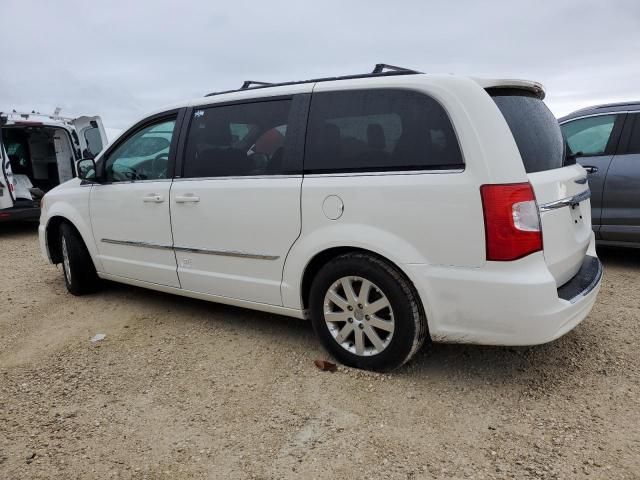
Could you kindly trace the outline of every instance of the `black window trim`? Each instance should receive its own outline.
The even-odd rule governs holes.
[[[634,112],[627,112],[625,123],[623,128],[616,152],[616,155],[628,155],[637,154],[640,152],[631,152],[630,148],[632,137],[632,133],[635,131],[636,123],[640,122],[640,111],[636,111]]]
[[[103,185],[132,183],[166,181],[171,180],[175,174],[176,153],[184,122],[186,108],[177,108],[155,114],[145,118],[132,126],[114,143],[110,145],[101,156],[96,167],[98,175],[99,183]],[[140,131],[149,126],[160,122],[163,120],[170,120],[175,118],[176,121],[170,145],[166,179],[133,180],[127,181],[109,182],[105,180],[105,168],[106,162],[110,155],[120,146]]]
[[[581,155],[576,158],[584,158],[597,157],[609,155],[614,155],[618,153],[618,150],[621,146],[621,136],[628,112],[624,111],[625,112],[601,112],[575,117],[567,120],[561,123],[561,127],[575,121],[581,120],[587,118],[602,116],[616,116],[613,127],[603,153]]]
[[[303,159],[309,108],[311,99],[311,93],[292,94],[246,98],[235,100],[209,103],[192,106],[185,109],[180,138],[177,147],[173,180],[189,181],[215,179],[252,179],[259,178],[272,179],[295,176],[302,176]],[[292,121],[287,127],[287,136],[291,144],[292,150],[286,161],[286,173],[269,175],[226,176],[210,177],[184,177],[184,166],[188,135],[193,119],[193,112],[197,110],[236,105],[260,103],[283,100],[291,100],[291,105],[289,116]]]
[[[309,113],[307,117],[307,133],[310,119],[311,110],[311,103],[314,95],[320,95],[326,93],[348,92],[352,93],[369,92],[390,92],[407,91],[424,96],[437,103],[443,110],[453,130],[463,163],[459,164],[433,165],[426,168],[422,166],[393,167],[353,168],[327,169],[315,170],[303,168],[303,176],[363,176],[386,175],[427,174],[433,173],[438,174],[463,173],[466,169],[466,161],[465,156],[455,123],[451,119],[449,113],[443,104],[435,98],[424,91],[411,88],[393,87],[380,87],[349,89],[324,90],[319,92],[314,92],[311,96],[309,104]],[[305,147],[307,138],[305,134]]]

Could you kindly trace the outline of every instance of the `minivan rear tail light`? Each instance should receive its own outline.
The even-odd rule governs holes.
[[[534,192],[529,182],[513,184],[487,184],[480,187],[484,215],[486,244],[486,259],[492,261],[507,261],[519,259],[532,253],[542,250],[542,235],[537,205]]]

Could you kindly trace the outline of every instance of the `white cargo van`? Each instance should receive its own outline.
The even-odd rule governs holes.
[[[107,145],[107,138],[100,117],[63,118],[57,114],[45,115],[36,112],[26,113],[13,111],[9,112],[0,112],[0,221],[23,220],[38,220],[40,213],[40,200],[46,192],[66,181],[76,177],[75,163],[82,158],[93,158]]]

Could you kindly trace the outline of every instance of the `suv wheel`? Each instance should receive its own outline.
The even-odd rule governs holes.
[[[418,351],[427,337],[427,323],[417,296],[411,284],[392,266],[376,257],[362,253],[349,253],[333,259],[318,272],[311,286],[310,303],[311,317],[314,329],[324,345],[341,363],[353,367],[374,370],[388,370],[402,365]]]
[[[63,223],[60,228],[60,242],[62,257],[62,263],[65,282],[68,291],[75,295],[81,295],[95,291],[99,285],[99,280],[93,263],[89,253],[83,241],[75,229],[68,224]]]

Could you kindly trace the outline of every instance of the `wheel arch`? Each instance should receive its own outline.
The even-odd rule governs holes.
[[[59,215],[57,215],[50,218],[46,227],[46,245],[50,259],[53,264],[58,264],[62,262],[62,254],[60,240],[60,229],[63,224],[67,224],[76,231],[82,240],[86,243],[79,230],[74,224],[73,222],[66,217]]]
[[[424,305],[419,290],[405,270],[396,262],[384,255],[369,249],[355,246],[338,246],[327,248],[318,252],[309,260],[304,268],[300,284],[300,299],[303,310],[307,310],[309,306],[309,299],[311,287],[313,280],[321,268],[333,259],[346,253],[365,253],[387,263],[398,271],[410,285],[419,301],[420,305],[424,310]]]

